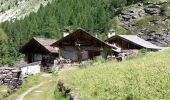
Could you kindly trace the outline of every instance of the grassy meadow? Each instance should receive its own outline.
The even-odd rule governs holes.
[[[15,92],[8,97],[4,99],[7,100],[11,100],[15,98],[16,100],[16,98],[27,90],[35,85],[37,85],[43,81],[41,80],[46,80],[42,77],[41,76],[40,78],[41,74],[36,74],[38,75],[31,76],[26,79],[23,84],[21,88],[20,88]]]
[[[1,100],[6,93],[9,89],[8,87],[4,85],[0,85],[0,100]]]
[[[39,84],[44,83],[39,87],[37,88],[32,90],[32,91],[25,95],[23,99],[26,100],[36,100],[37,97],[40,100],[65,100],[65,99],[61,93],[56,89],[58,76],[56,75],[58,74],[49,74],[45,73],[41,73],[36,75],[30,76],[25,80],[25,81],[21,88],[20,88],[15,92],[8,97],[4,99],[7,100],[17,100],[19,96],[20,96],[27,91],[32,87],[33,87]],[[0,94],[1,96],[1,91]],[[0,88],[1,90],[1,86]]]
[[[64,83],[64,84],[67,88],[71,89],[74,94],[78,96],[79,99],[84,100],[123,100],[121,99],[130,100],[141,100],[150,99],[155,100],[166,99],[166,100],[170,99],[170,51],[163,51],[165,52],[153,53],[147,54],[146,56],[142,56],[135,59],[128,60],[120,63],[118,62],[108,62],[104,64],[96,65],[86,68],[78,68],[63,70],[59,73],[59,80]]]

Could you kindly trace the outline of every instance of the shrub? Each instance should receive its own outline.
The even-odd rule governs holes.
[[[161,14],[166,16],[167,14],[168,9],[168,5],[167,4],[163,4],[160,9],[161,9]]]
[[[102,56],[98,56],[95,58],[95,62],[102,64],[100,63],[106,63],[106,61]]]
[[[140,49],[140,53],[143,54],[145,54],[149,51],[147,49],[143,48],[144,49]]]

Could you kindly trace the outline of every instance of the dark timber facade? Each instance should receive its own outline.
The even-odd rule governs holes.
[[[107,54],[107,51],[111,50],[113,47],[109,45],[95,37],[94,37],[89,33],[82,29],[77,29],[77,30],[71,33],[67,36],[61,39],[53,44],[52,45],[52,46],[59,47],[59,56],[65,59],[69,59],[73,62],[77,62],[81,63],[82,61],[90,59],[92,60],[97,56],[103,56],[101,57],[106,58]]]

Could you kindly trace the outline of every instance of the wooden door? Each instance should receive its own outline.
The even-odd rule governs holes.
[[[89,51],[88,52],[88,56],[90,60],[94,60],[95,57],[100,56],[100,51],[95,51],[91,50]]]
[[[32,53],[28,54],[28,63],[32,63],[33,61],[33,59],[34,57]]]

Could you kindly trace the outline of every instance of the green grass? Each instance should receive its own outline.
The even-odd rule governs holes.
[[[47,75],[47,74],[45,73],[40,73],[40,74],[28,77],[26,81],[22,86],[22,88],[18,89],[16,92],[9,96],[10,97],[5,98],[5,100],[14,100],[18,98],[18,96],[19,96],[29,89],[30,88],[41,83],[45,83],[39,87],[38,88],[33,90],[24,97],[24,100],[34,100],[38,98],[40,100],[65,100],[65,98],[56,90],[58,78],[58,75],[56,74],[48,74],[48,77],[43,75],[45,74]]]
[[[42,77],[41,78],[41,74],[37,74],[39,75],[36,75],[28,77],[24,83],[21,88],[20,88],[15,92],[13,94],[6,98],[6,100],[13,100],[11,99],[16,98],[24,92],[30,88],[42,82],[42,81],[46,81],[47,80]]]
[[[58,91],[57,91],[56,87],[57,89],[57,84],[58,78],[57,74],[53,74],[45,81],[43,78],[43,82],[45,82],[45,84],[44,84],[37,89],[34,90],[30,93],[24,97],[24,100],[33,100],[38,97],[39,100],[66,100],[66,98]],[[39,91],[41,92],[36,92]]]
[[[3,96],[9,89],[8,87],[4,85],[0,85],[0,100],[1,100]]]
[[[38,88],[32,91],[24,97],[24,100],[33,100],[38,97],[39,99],[40,100],[55,100],[55,97],[54,92],[56,88],[57,82],[57,75],[55,74],[52,75],[47,77],[46,76],[43,80],[44,84]]]
[[[60,92],[59,92],[58,88],[55,88],[54,95],[55,100],[68,100],[68,99],[64,97],[64,95]]]
[[[170,99],[170,65],[170,60],[169,62],[170,55],[170,51],[165,51],[167,52],[163,52],[148,54],[145,56],[140,57],[119,63],[115,62],[109,62],[105,64],[97,65],[92,67],[81,69],[79,68],[63,70],[59,73],[59,77],[60,81],[62,81],[66,87],[70,89],[82,100],[119,100],[123,99],[132,100],[141,100],[145,99],[150,100],[158,100],[163,99],[167,100]]]
[[[142,18],[137,21],[136,24],[138,24],[140,26],[145,26],[147,24],[149,24],[147,23],[153,20],[159,20],[163,18],[167,18],[164,16],[148,16],[143,18]]]
[[[152,24],[151,26],[150,22],[155,20],[159,20],[167,18],[166,16],[147,16],[149,17],[140,18],[139,20],[132,22],[138,25],[140,29],[141,28],[145,27],[148,28],[149,27],[148,31],[149,30],[150,31],[154,31],[162,29],[170,30],[169,25],[168,23],[162,24]]]

